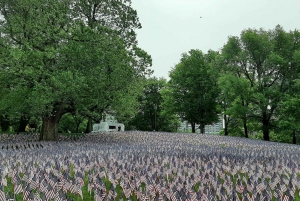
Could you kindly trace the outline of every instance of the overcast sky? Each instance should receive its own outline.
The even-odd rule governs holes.
[[[210,49],[215,50],[219,50],[227,41],[228,36],[239,36],[242,30],[250,28],[259,28],[272,29],[279,24],[287,31],[296,29],[300,30],[300,0],[203,0],[132,0],[132,7],[137,10],[138,15],[143,28],[137,31],[137,37],[139,46],[152,56],[153,64],[154,76],[168,78],[168,73],[172,67],[179,62],[182,53],[187,52],[192,49],[200,49],[205,53]]]

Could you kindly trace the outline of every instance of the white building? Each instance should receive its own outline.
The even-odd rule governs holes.
[[[121,131],[125,131],[125,127],[124,124],[120,123],[116,120],[114,116],[107,114],[105,114],[103,120],[100,121],[100,123],[97,123],[93,125],[93,133],[104,132]]]
[[[205,134],[219,134],[220,131],[224,128],[223,124],[223,120],[222,116],[219,116],[219,122],[216,123],[211,125],[206,125],[205,128]],[[191,124],[186,121],[182,121],[184,122],[181,122],[181,125],[178,130],[182,132],[192,132],[192,129]],[[196,133],[200,133],[200,129],[199,128],[200,124],[196,124],[195,126],[196,130]]]

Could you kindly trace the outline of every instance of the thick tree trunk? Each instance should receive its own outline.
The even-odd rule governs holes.
[[[42,131],[40,135],[40,140],[47,141],[51,141],[58,140],[59,135],[58,134],[58,128],[59,122],[62,116],[62,114],[56,113],[56,115],[48,117],[46,117],[42,118],[43,123],[42,126]]]
[[[224,131],[224,135],[227,136],[229,135],[228,128],[229,127],[225,126]]]
[[[9,117],[7,115],[3,116],[1,114],[1,130],[7,132],[5,131],[9,131],[10,121],[9,122]]]
[[[297,132],[296,129],[293,133],[293,144],[297,144]]]
[[[195,123],[193,121],[191,124],[192,129],[192,133],[195,133],[195,129],[196,131],[195,127]]]
[[[87,126],[85,132],[86,133],[90,133],[92,130],[92,119],[90,118],[88,118]]]
[[[203,134],[205,133],[205,124],[201,123],[200,124],[200,133]]]
[[[248,135],[247,121],[247,118],[245,117],[244,116],[243,121],[244,133],[246,138],[250,137]]]
[[[228,120],[227,115],[224,115],[224,135],[227,136],[229,135],[228,129],[228,125],[229,121]]]
[[[268,120],[267,115],[265,111],[263,114],[262,124],[263,136],[263,137],[265,141],[270,141],[269,134],[269,118]]]
[[[26,126],[29,122],[29,118],[28,118],[24,115],[22,116],[21,116],[19,124],[18,132],[16,133],[25,132],[25,128]]]

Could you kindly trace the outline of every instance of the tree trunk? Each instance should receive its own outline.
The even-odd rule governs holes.
[[[88,118],[87,126],[85,132],[86,133],[90,133],[92,130],[92,119],[90,118]]]
[[[2,116],[1,114],[1,130],[7,132],[5,131],[9,131],[10,122],[9,119],[8,115]]]
[[[293,144],[297,144],[297,132],[296,129],[293,133]]]
[[[247,118],[246,113],[242,118],[244,130],[244,134],[246,138],[249,138],[248,133],[247,122]],[[242,107],[246,107],[244,106],[248,107],[248,102],[246,102],[243,98],[242,100]]]
[[[192,133],[195,133],[195,123],[193,121],[191,124],[192,129]]]
[[[229,135],[228,128],[229,127],[225,126],[224,131],[224,135],[227,136]]]
[[[203,134],[205,133],[205,124],[201,123],[200,124],[200,133]]]
[[[40,141],[51,141],[58,140],[58,128],[59,122],[63,114],[57,113],[55,115],[48,117],[43,117],[42,120],[43,121],[42,126],[42,131],[40,135]]]
[[[263,112],[262,127],[263,133],[263,137],[265,141],[270,141],[269,134],[269,118],[268,120],[266,112]]]
[[[17,133],[19,134],[21,132],[25,132],[25,128],[26,126],[29,122],[29,118],[28,118],[24,115],[22,115],[20,119],[18,131]]]
[[[228,120],[227,115],[224,114],[224,135],[227,136],[229,135],[228,129],[228,125],[229,121]]]
[[[248,135],[247,121],[247,118],[245,117],[244,116],[243,121],[244,133],[246,138],[250,137]]]
[[[76,129],[75,133],[78,133],[79,131],[78,132],[80,124],[81,123],[76,123]]]

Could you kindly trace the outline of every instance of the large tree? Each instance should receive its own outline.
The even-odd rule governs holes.
[[[1,75],[1,108],[11,113],[20,112],[26,112],[33,116],[40,116],[43,122],[40,140],[55,140],[58,136],[57,131],[59,122],[63,114],[70,112],[77,113],[90,118],[98,118],[102,112],[125,108],[135,107],[134,101],[136,96],[143,88],[139,86],[143,77],[152,72],[147,69],[151,64],[151,57],[144,51],[137,47],[134,30],[141,27],[136,12],[130,6],[130,1],[126,0],[122,1],[112,0],[101,1],[61,0],[53,0],[49,6],[49,0],[0,0],[1,13],[4,17],[0,25],[1,45],[6,49],[0,53],[7,57],[0,59]]]
[[[200,124],[200,129],[201,133],[205,133],[204,129],[205,125],[218,121],[217,103],[217,99],[219,91],[217,85],[217,74],[214,70],[212,64],[216,55],[216,52],[211,51],[207,54],[203,54],[200,50],[191,50],[187,53],[183,53],[180,61],[170,73],[169,89],[168,98],[166,101],[169,101],[170,108],[184,120],[187,120],[192,126],[192,132],[195,133],[195,125],[196,123]]]
[[[225,57],[227,64],[233,67],[232,69],[238,77],[242,77],[247,79],[250,85],[251,90],[253,94],[250,99],[247,99],[244,106],[246,106],[251,103],[251,113],[249,116],[259,121],[262,126],[263,136],[264,140],[270,141],[270,131],[272,127],[272,123],[278,116],[278,107],[288,89],[289,89],[291,81],[299,76],[299,69],[296,62],[293,59],[294,55],[299,49],[299,32],[297,31],[286,33],[281,26],[277,26],[274,30],[250,29],[245,30],[242,32],[240,37],[230,37],[227,43],[222,50],[222,54],[226,55]]]

